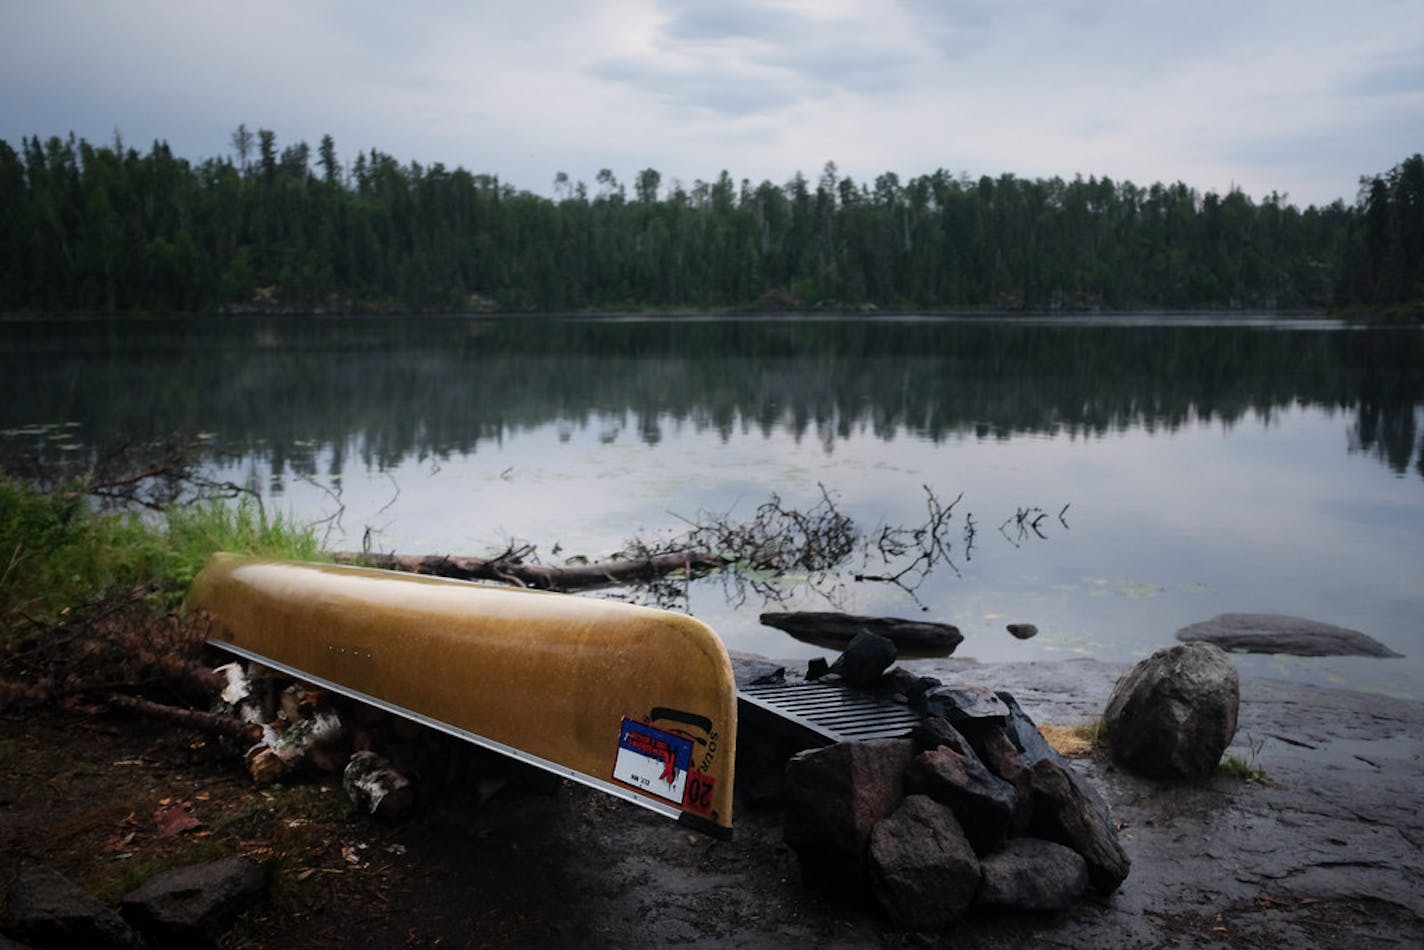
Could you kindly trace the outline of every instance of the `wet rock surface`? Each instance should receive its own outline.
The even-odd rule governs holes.
[[[1168,943],[1283,947],[1358,945],[1371,942],[1415,944],[1424,939],[1424,871],[1416,861],[1424,830],[1416,792],[1424,778],[1424,703],[1268,679],[1242,679],[1238,736],[1230,750],[1264,770],[1265,785],[1220,774],[1192,783],[1154,781],[1094,760],[1078,762],[1109,802],[1133,870],[1129,879],[1103,905],[1081,904],[1036,925],[970,915],[955,928],[953,944],[1008,947],[1032,940],[1073,947],[1160,946]],[[1123,667],[1088,659],[1054,664],[939,665],[929,670],[944,678],[993,676],[1045,722],[1087,721],[1098,715]]]
[[[1303,618],[1272,614],[1229,613],[1179,629],[1176,638],[1186,642],[1209,642],[1229,651],[1304,656],[1353,656],[1398,657],[1402,656],[1373,638],[1359,631]]]

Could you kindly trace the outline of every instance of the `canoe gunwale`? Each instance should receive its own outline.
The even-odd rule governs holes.
[[[492,739],[297,668],[253,651],[216,639],[209,639],[210,645],[299,679],[471,743],[502,754],[521,762],[633,803],[720,838],[731,839],[731,829],[683,811],[670,804],[664,804],[619,785],[598,778]]]

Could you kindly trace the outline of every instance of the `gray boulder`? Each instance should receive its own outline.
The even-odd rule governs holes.
[[[142,948],[142,940],[120,916],[94,896],[51,868],[43,866],[32,866],[21,871],[9,889],[5,931],[13,937],[37,947]]]
[[[786,804],[784,835],[786,843],[797,853],[804,880],[811,885],[837,891],[853,891],[863,882],[866,847],[875,824],[896,810],[904,795],[904,771],[918,750],[912,739],[888,739],[842,743],[798,753],[787,762],[783,792]]]
[[[238,915],[255,904],[263,897],[267,885],[266,874],[260,865],[246,857],[234,857],[218,861],[179,867],[159,873],[121,900],[123,917],[161,947],[212,946]]]
[[[924,796],[910,795],[893,814],[876,825],[870,839],[868,857],[871,891],[876,901],[898,927],[916,931],[941,930],[958,920],[971,904],[980,882],[979,862],[950,809]]]
[[[1396,657],[1403,656],[1360,631],[1293,616],[1270,614],[1226,613],[1209,620],[1192,624],[1177,631],[1176,638],[1185,642],[1208,642],[1227,650],[1238,652],[1308,656],[1351,656]]]
[[[1163,650],[1141,661],[1119,679],[1111,695],[1104,716],[1104,735],[1113,759],[1141,774],[1161,778],[1196,778],[1213,774],[1235,733],[1239,708],[1239,675],[1222,649],[1206,643],[1192,643]]]
[[[1089,882],[1086,862],[1078,853],[1063,845],[1037,838],[1018,838],[1010,841],[1001,851],[981,857],[982,880],[974,902],[976,906],[1005,910],[1050,911],[1067,909],[1086,892]]]
[[[1031,828],[1033,835],[1067,846],[1085,859],[1091,886],[1104,893],[1113,892],[1128,875],[1131,862],[1122,847],[1104,802],[1066,765],[1061,765],[1050,759],[1041,759],[1030,767],[1030,776],[1033,792],[1033,810]]]

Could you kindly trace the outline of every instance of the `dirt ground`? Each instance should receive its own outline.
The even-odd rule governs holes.
[[[1424,818],[1420,815],[1424,705],[1351,693],[1245,680],[1237,753],[1263,772],[1264,782],[1228,776],[1186,785],[1146,781],[1087,758],[1076,763],[1107,796],[1134,866],[1119,892],[1060,914],[972,917],[945,934],[900,933],[871,908],[823,899],[802,885],[794,854],[782,843],[778,812],[739,805],[734,841],[714,841],[619,800],[514,767],[480,783],[438,782],[412,819],[382,825],[354,811],[333,775],[255,789],[232,756],[182,729],[104,711],[54,712],[0,720],[0,888],[27,862],[44,861],[111,903],[162,867],[243,853],[267,864],[271,881],[270,899],[239,921],[223,942],[229,947],[820,946],[1233,946],[1424,946]],[[1040,723],[1079,723],[1097,717],[1119,669],[1091,662],[984,667],[945,662],[914,667],[942,678],[1010,689]],[[164,837],[159,818],[171,823],[177,809],[199,825]]]

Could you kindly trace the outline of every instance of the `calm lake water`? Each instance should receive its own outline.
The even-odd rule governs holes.
[[[948,556],[911,591],[854,577],[888,570],[861,550],[838,570],[781,580],[772,605],[757,590],[758,575],[720,575],[673,592],[677,605],[712,624],[732,648],[797,659],[827,652],[758,625],[762,609],[832,609],[954,622],[967,637],[957,654],[989,661],[1091,657],[1126,661],[1172,644],[1179,627],[1227,611],[1290,613],[1363,630],[1407,656],[1405,660],[1238,657],[1242,671],[1424,697],[1424,331],[1355,328],[1322,321],[1227,318],[450,318],[412,317],[0,322],[0,423],[7,453],[82,460],[110,441],[187,433],[201,438],[211,474],[255,487],[271,505],[305,522],[328,518],[329,547],[488,555],[518,540],[536,544],[542,561],[608,556],[634,538],[665,539],[712,515],[744,521],[775,493],[785,508],[813,509],[826,493],[864,536],[925,524],[928,496],[956,505],[941,534]],[[1040,636],[1020,642],[1004,631],[1006,622],[1034,622]],[[1018,531],[1017,512],[1041,513],[1037,531]]]

